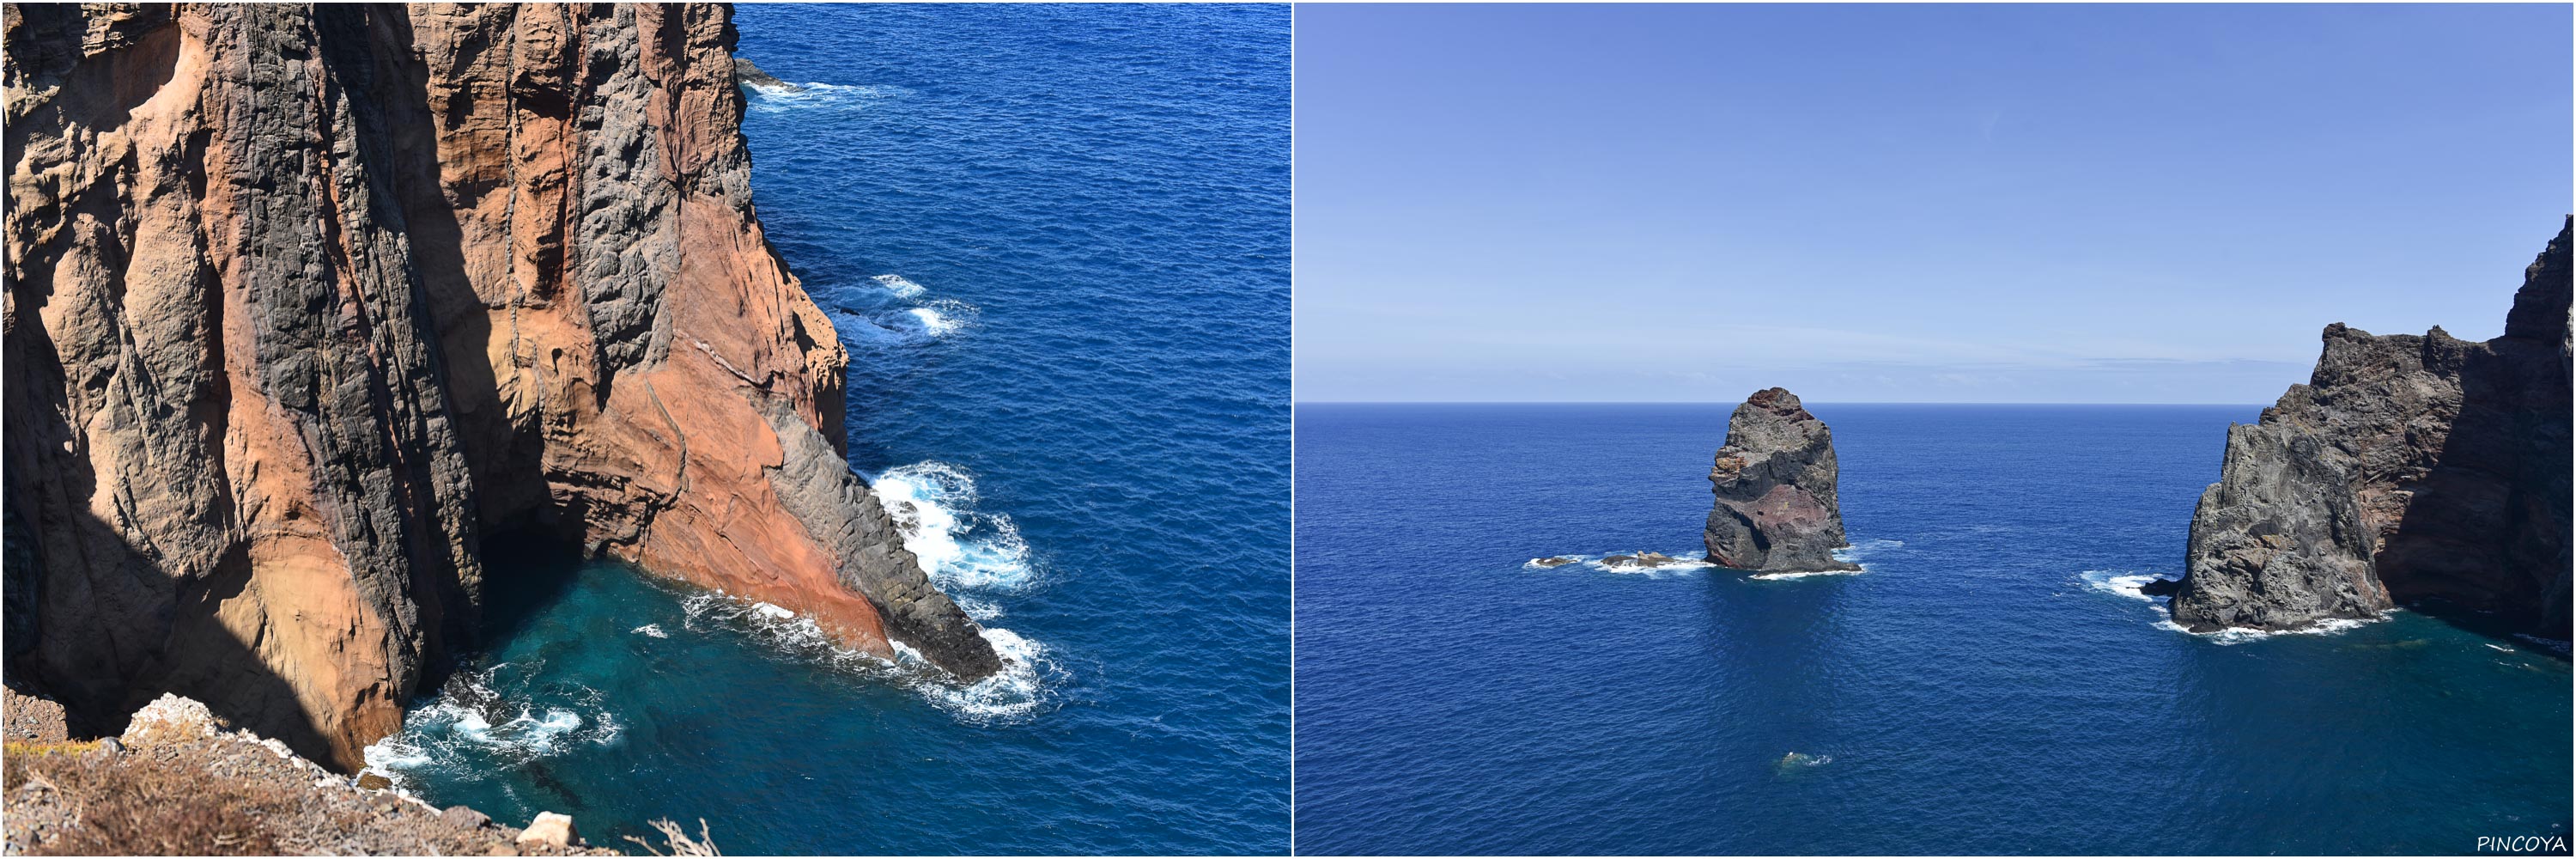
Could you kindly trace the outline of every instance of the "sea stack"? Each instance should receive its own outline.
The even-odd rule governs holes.
[[[2253,424],[2231,426],[2219,482],[2206,489],[2195,510],[2187,546],[2186,575],[2170,603],[2174,621],[2198,632],[2233,627],[2272,630],[2305,627],[2326,619],[2371,617],[2400,603],[2479,613],[2512,630],[2563,640],[2569,637],[2570,534],[2570,232],[2564,227],[2526,271],[2502,336],[2480,343],[2457,340],[2437,326],[2424,335],[2379,335],[2337,324],[2325,328],[2323,353],[2308,384],[2294,385]]]
[[[973,622],[931,584],[892,520],[843,458],[845,353],[830,321],[774,252],[755,213],[730,7],[704,4],[292,5],[13,4],[7,9],[6,630],[7,675],[60,701],[77,733],[112,733],[142,704],[170,692],[345,770],[362,764],[361,748],[400,727],[402,703],[475,636],[489,580],[518,572],[484,555],[485,537],[509,533],[633,562],[645,572],[795,609],[853,648],[892,657],[897,639],[966,681],[993,674],[1001,660]]]
[[[1725,444],[1717,453],[1710,476],[1716,500],[1703,537],[1710,561],[1731,568],[1763,572],[1857,571],[1858,565],[1834,558],[1833,550],[1847,546],[1837,495],[1838,466],[1829,428],[1804,408],[1796,396],[1783,388],[1774,387],[1753,394],[1732,415]]]

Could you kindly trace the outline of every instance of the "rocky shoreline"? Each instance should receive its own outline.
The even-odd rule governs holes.
[[[2235,628],[2275,631],[2304,628],[2324,621],[2374,618],[2403,603],[2470,614],[2513,631],[2563,641],[2570,635],[2570,233],[2572,218],[2525,270],[2502,336],[2481,343],[2458,340],[2437,326],[2424,335],[2375,335],[2337,323],[2324,329],[2324,350],[2309,383],[2294,385],[2254,423],[2230,427],[2219,481],[2205,490],[2194,512],[2186,552],[2186,575],[2172,590],[2172,620],[2196,633]]]
[[[84,742],[72,740],[57,704],[10,689],[6,693],[6,855],[451,855],[544,856],[623,855],[582,841],[569,817],[542,813],[525,828],[506,825],[463,805],[440,809],[389,789],[370,787],[292,752],[281,742],[241,730],[228,730],[202,703],[166,695],[135,713],[119,736]]]

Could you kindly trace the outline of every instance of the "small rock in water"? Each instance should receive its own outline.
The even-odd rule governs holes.
[[[1785,754],[1777,764],[1777,768],[1784,774],[1829,763],[1831,760],[1830,756],[1818,755],[1810,755],[1793,751]]]
[[[1540,567],[1551,568],[1573,563],[1576,559],[1569,557],[1554,556],[1550,557],[1533,559],[1530,563]]]
[[[386,776],[372,772],[362,772],[356,780],[356,786],[365,790],[382,790],[391,786],[392,782]]]
[[[1605,557],[1601,563],[1606,567],[1639,568],[1658,566],[1674,563],[1678,559],[1658,553],[1642,551],[1634,554],[1622,554]]]
[[[540,812],[530,824],[515,838],[518,844],[537,844],[561,848],[568,847],[579,841],[571,816],[552,812]]]
[[[2161,596],[2170,596],[2179,590],[2181,580],[2175,579],[2154,578],[2141,585],[2139,589],[2142,594],[2150,597]]]

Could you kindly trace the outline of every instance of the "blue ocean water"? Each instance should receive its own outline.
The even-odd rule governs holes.
[[[2256,406],[1930,406],[1809,404],[1835,430],[1842,504],[1861,574],[1766,581],[1712,569],[1619,573],[1584,564],[1545,570],[1524,566],[1534,556],[1651,550],[1695,557],[1711,497],[1705,477],[1732,408],[1718,405],[1298,405],[1297,842],[1301,854],[2470,853],[2478,836],[2569,835],[2571,750],[2569,664],[2530,642],[2484,637],[2410,611],[2329,634],[2206,637],[2162,626],[2159,605],[2135,594],[2140,575],[2178,576],[2191,507],[2217,472],[2227,424],[2256,418]]]
[[[1029,668],[960,691],[831,647],[746,605],[644,580],[621,566],[524,555],[510,576],[543,583],[510,634],[471,663],[376,753],[404,787],[440,804],[467,803],[510,821],[547,809],[572,813],[591,841],[619,846],[649,818],[700,819],[728,853],[1280,853],[1288,849],[1288,15],[1284,6],[742,5],[739,55],[804,88],[757,93],[747,113],[758,209],[778,250],[834,319],[853,355],[848,412],[853,463],[885,493],[928,503],[908,531],[940,581]]]

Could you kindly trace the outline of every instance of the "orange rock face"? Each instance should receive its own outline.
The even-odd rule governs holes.
[[[844,353],[830,324],[769,247],[754,214],[726,6],[415,5],[408,7],[11,6],[7,17],[7,601],[9,668],[65,702],[77,729],[105,733],[140,703],[171,690],[346,768],[362,746],[398,727],[401,707],[440,655],[470,643],[487,575],[481,535],[532,531],[681,580],[804,612],[853,647],[886,655],[900,639],[963,680],[984,677],[1000,664],[974,624],[929,583],[888,517],[841,458]]]

